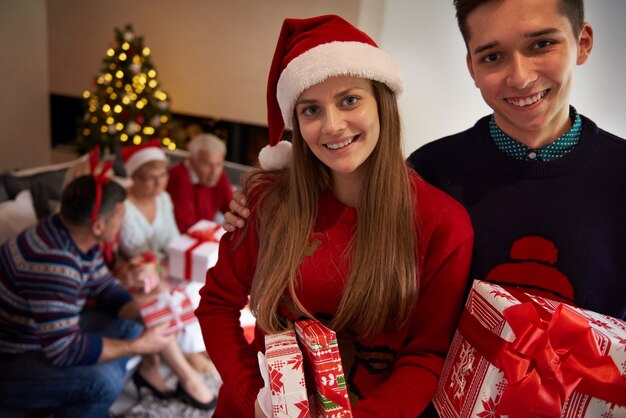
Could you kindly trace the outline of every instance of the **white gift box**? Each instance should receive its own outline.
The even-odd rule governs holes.
[[[309,405],[303,366],[303,356],[298,344],[294,330],[289,330],[276,334],[269,334],[265,336],[265,354],[258,352],[259,365],[265,384],[271,395],[272,411],[272,418],[310,418]]]
[[[197,281],[203,283],[205,282],[206,271],[217,263],[218,256],[219,240],[226,232],[220,225],[214,222],[206,220],[201,220],[192,226],[187,232],[171,242],[168,247],[169,263],[169,272],[170,276],[176,279]],[[210,235],[210,240],[202,241],[209,237]]]

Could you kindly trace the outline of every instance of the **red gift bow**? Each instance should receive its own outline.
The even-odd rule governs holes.
[[[486,330],[478,320],[467,311],[462,316],[459,330],[472,346],[489,361],[502,370],[508,382],[496,411],[499,415],[508,415],[512,418],[534,416],[559,417],[564,403],[574,390],[617,404],[626,405],[626,382],[610,357],[600,353],[588,320],[567,306],[561,304],[552,315],[531,301],[507,308],[503,312],[516,337],[513,342],[506,341]]]
[[[186,234],[192,238],[196,239],[198,241],[187,249],[185,253],[185,267],[184,278],[191,281],[192,259],[192,253],[196,248],[204,243],[209,242],[213,242],[218,243],[219,239],[215,237],[215,233],[221,228],[221,225],[216,225],[206,229],[200,229],[186,232]]]
[[[150,251],[140,252],[140,257],[142,258],[142,262],[145,263],[152,263],[152,262],[156,263],[158,260],[156,256],[153,252]]]
[[[108,170],[112,167],[113,161],[103,162],[99,173],[96,173],[97,167],[100,160],[100,148],[97,144],[89,153],[89,157],[90,173],[96,184],[96,196],[91,215],[91,221],[95,222],[98,216],[102,203],[102,186],[110,181],[109,177],[107,175]]]

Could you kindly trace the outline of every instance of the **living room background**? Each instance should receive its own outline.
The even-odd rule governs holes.
[[[400,101],[404,117],[407,152],[441,136],[467,128],[479,117],[489,112],[465,70],[464,45],[456,27],[451,1],[407,0],[355,0],[306,2],[298,0],[226,1],[187,0],[180,2],[161,0],[114,0],[106,2],[71,0],[30,0],[26,2],[0,0],[0,92],[0,123],[3,128],[0,137],[0,170],[31,167],[74,157],[51,148],[50,123],[50,94],[79,98],[99,70],[102,57],[112,40],[113,28],[132,23],[137,33],[143,35],[151,48],[161,84],[172,98],[172,112],[206,120],[228,121],[258,127],[265,127],[265,84],[275,38],[283,18],[336,12],[371,34],[380,45],[397,57],[404,71],[407,89]],[[622,47],[626,29],[620,20],[626,13],[626,3],[609,0],[587,0],[587,18],[595,29],[596,43],[590,61],[579,69],[572,98],[579,111],[595,120],[602,127],[620,136],[626,136],[626,103],[622,100],[626,84],[621,74],[626,58],[626,50]]]

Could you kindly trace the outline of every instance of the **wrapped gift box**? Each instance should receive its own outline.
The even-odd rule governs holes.
[[[314,320],[308,319],[295,322],[295,329],[299,340],[304,347],[305,355],[312,370],[316,389],[315,397],[317,402],[315,410],[318,417],[326,417],[339,418],[352,417],[351,407],[348,395],[344,373],[335,332]]]
[[[147,327],[152,327],[167,322],[166,333],[176,332],[188,324],[198,320],[194,313],[194,308],[188,295],[184,285],[169,291],[165,291],[157,295],[155,299],[140,306],[140,312],[144,322]]]
[[[265,355],[259,353],[259,365],[271,395],[273,418],[309,418],[309,406],[303,368],[303,357],[293,330],[284,332],[265,336]]]
[[[137,266],[141,266],[140,274],[142,279],[133,290],[143,292],[144,294],[148,294],[158,286],[160,281],[158,266],[159,261],[153,253],[149,252],[145,252],[130,260],[130,264]]]
[[[626,325],[624,321],[550,300],[480,281],[475,281],[442,371],[434,403],[441,417],[570,417],[626,417]]]
[[[187,232],[171,242],[168,247],[169,263],[169,274],[174,278],[184,280],[192,280],[204,283],[207,270],[217,264],[219,241],[226,231],[220,225],[208,220],[201,220],[192,226]]]

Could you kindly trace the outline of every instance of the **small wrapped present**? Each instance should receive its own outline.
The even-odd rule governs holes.
[[[318,417],[324,417],[341,418],[352,417],[352,413],[342,364],[335,332],[326,327],[316,320],[308,319],[295,322],[295,328],[298,338],[304,347],[305,354],[313,374],[315,385],[315,396],[317,403],[315,410]]]
[[[435,406],[442,418],[473,417],[626,417],[626,325],[624,321],[529,294],[480,281],[475,281],[445,363],[434,400]]]
[[[167,321],[168,325],[165,332],[169,333],[177,331],[183,328],[184,326],[197,320],[194,312],[194,308],[186,291],[185,285],[174,288],[172,291],[165,291],[159,294],[155,299],[140,306],[140,312],[144,322],[147,327],[153,327]]]
[[[309,418],[309,406],[303,368],[303,357],[294,332],[290,330],[285,332],[265,336],[265,355],[259,352],[259,366],[267,387],[269,386],[272,404],[272,417],[277,418]]]
[[[128,261],[136,269],[133,274],[140,276],[135,278],[135,286],[132,290],[143,292],[144,294],[148,294],[159,285],[160,280],[159,271],[159,261],[155,254],[151,252],[144,252]]]
[[[208,220],[201,220],[192,226],[187,232],[171,242],[168,247],[169,263],[169,274],[174,278],[184,280],[192,280],[204,283],[207,270],[216,264],[218,256],[219,241],[226,231],[220,225]]]

